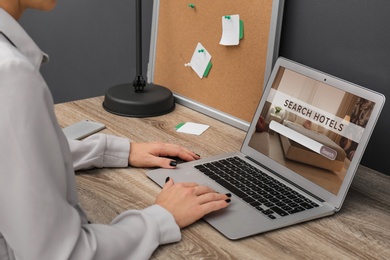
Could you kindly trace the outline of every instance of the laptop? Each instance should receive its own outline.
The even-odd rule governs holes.
[[[276,62],[244,140],[240,151],[219,155],[190,162],[179,164],[176,169],[156,169],[147,172],[147,176],[160,186],[165,185],[165,179],[169,176],[176,182],[194,182],[209,186],[219,193],[232,193],[231,203],[228,207],[205,216],[204,220],[229,239],[235,240],[331,215],[340,210],[372,132],[385,102],[383,95],[281,57]]]

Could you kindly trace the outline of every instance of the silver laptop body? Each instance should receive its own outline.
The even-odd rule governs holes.
[[[194,182],[206,185],[221,193],[232,193],[231,204],[227,208],[210,214],[204,217],[207,222],[229,239],[238,239],[330,215],[338,211],[341,207],[385,101],[383,95],[281,57],[277,60],[245,138],[240,151],[204,158],[196,161],[179,164],[176,169],[158,169],[147,172],[147,176],[162,187],[168,175],[176,182]],[[215,162],[231,157],[237,157],[251,166],[245,166],[243,173],[233,174],[244,180],[240,187],[230,190],[226,189],[238,181],[224,180],[226,174],[219,174],[215,167],[221,164]],[[267,179],[276,179],[278,183],[265,190],[258,180],[251,181],[250,174],[257,178],[259,174],[265,174]],[[230,159],[233,165],[238,165],[238,160]],[[293,194],[282,191],[286,186]],[[298,201],[303,202],[302,206],[296,206]]]

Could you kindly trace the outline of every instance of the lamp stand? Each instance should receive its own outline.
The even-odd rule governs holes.
[[[136,0],[136,64],[137,74],[133,82],[133,84],[129,83],[122,84],[111,87],[105,94],[103,105],[104,109],[111,113],[123,116],[136,117],[149,117],[162,115],[173,111],[175,107],[175,103],[173,95],[171,91],[165,87],[150,83],[146,83],[142,75],[142,13],[141,0]]]

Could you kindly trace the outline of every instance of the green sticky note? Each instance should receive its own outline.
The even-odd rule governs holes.
[[[239,38],[240,40],[243,39],[244,35],[244,23],[241,19],[240,21],[240,27]]]
[[[185,124],[185,122],[183,122],[179,123],[176,127],[175,125],[175,130],[177,130]]]
[[[211,61],[210,61],[207,66],[203,75],[203,77],[207,77],[211,69],[212,65]]]

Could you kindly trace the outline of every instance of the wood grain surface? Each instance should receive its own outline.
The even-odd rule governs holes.
[[[360,166],[341,210],[333,216],[312,221],[236,241],[228,240],[205,222],[201,220],[182,231],[182,242],[161,246],[154,252],[152,259],[390,259],[390,177],[365,167]],[[182,106],[178,105],[172,113],[162,116],[142,119],[122,117],[107,113],[102,107],[102,97],[88,99],[56,105],[55,109],[60,125],[64,127],[84,119],[94,120],[104,123],[108,127],[102,132],[126,137],[134,141],[141,142],[159,141],[175,143],[189,148],[204,157],[220,153],[239,149],[245,133],[240,130]],[[81,203],[91,222],[107,224],[120,213],[129,209],[141,209],[152,205],[160,188],[145,176],[145,172],[150,169],[128,167],[119,169],[96,169],[77,172],[76,178]],[[211,125],[209,129],[200,136],[177,133],[173,128],[179,123],[188,121]]]

